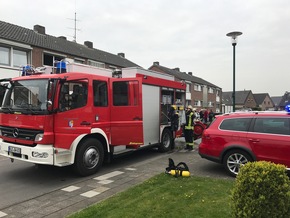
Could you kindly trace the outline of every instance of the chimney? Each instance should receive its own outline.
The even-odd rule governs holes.
[[[192,72],[188,72],[188,74],[192,76],[193,75]]]
[[[157,61],[152,63],[154,64],[152,65],[156,65],[159,66],[159,62]]]
[[[34,31],[40,34],[45,34],[45,27],[40,25],[34,25]]]
[[[180,68],[176,67],[178,68],[174,68],[173,70],[180,72]]]
[[[84,44],[86,46],[89,48],[93,48],[93,42],[89,41],[85,41]]]
[[[125,58],[125,53],[118,53],[117,55],[123,58]]]

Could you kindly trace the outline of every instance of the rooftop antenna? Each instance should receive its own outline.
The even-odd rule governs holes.
[[[75,11],[75,15],[74,19],[70,19],[70,18],[67,19],[74,20],[74,28],[70,28],[70,29],[74,29],[73,41],[76,42],[77,38],[77,36],[76,32],[81,30],[79,29],[77,29],[77,21],[80,21],[76,19],[78,18],[75,16],[77,16]]]
[[[70,28],[70,29],[74,29],[74,32],[73,41],[76,42],[77,36],[76,32],[81,30],[79,29],[77,29],[77,21],[78,21],[80,20],[77,20],[76,9],[76,0],[75,1],[75,15],[74,19],[70,19],[70,18],[67,19],[74,20],[74,28]]]

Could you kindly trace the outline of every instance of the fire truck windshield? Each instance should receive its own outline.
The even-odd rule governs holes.
[[[1,109],[1,112],[6,113],[11,113],[34,114],[43,114],[47,113],[47,94],[48,90],[49,80],[43,79],[37,80],[19,80],[13,81],[9,84],[4,97],[3,102]]]

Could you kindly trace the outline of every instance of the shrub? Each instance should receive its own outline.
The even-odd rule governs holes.
[[[290,212],[289,208],[290,200],[290,189],[289,178],[286,172],[285,166],[263,161],[258,162],[249,162],[242,167],[237,176],[231,195],[231,205],[234,218],[235,217],[245,217],[249,218],[253,217],[258,218],[269,217],[273,218],[278,217],[290,217]]]

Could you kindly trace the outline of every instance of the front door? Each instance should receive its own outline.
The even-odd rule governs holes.
[[[86,133],[90,133],[91,127],[91,123],[94,115],[89,107],[87,107],[88,101],[88,81],[84,80],[76,80],[74,81],[67,81],[61,84],[59,92],[58,105],[58,110],[54,117],[55,146],[55,147],[59,148],[70,149],[71,143],[80,135]]]

